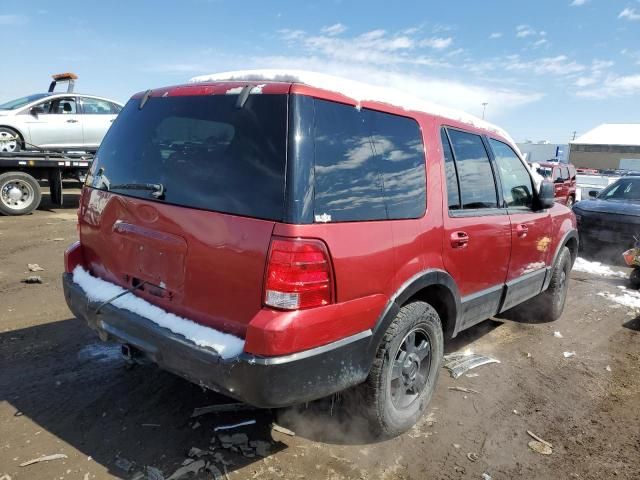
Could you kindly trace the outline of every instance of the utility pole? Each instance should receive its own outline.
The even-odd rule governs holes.
[[[573,142],[576,138],[577,131],[573,131],[573,136],[572,140]]]
[[[482,104],[483,108],[482,117],[483,121],[485,119],[485,115],[486,107],[488,104],[488,102],[483,102]]]

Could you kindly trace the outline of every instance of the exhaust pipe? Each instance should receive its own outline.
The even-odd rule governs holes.
[[[144,353],[135,347],[131,345],[127,344],[121,344],[121,354],[124,360],[128,363],[132,364],[137,363],[144,357]]]

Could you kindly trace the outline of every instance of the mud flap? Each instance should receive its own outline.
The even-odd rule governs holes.
[[[49,172],[48,179],[50,190],[50,194],[51,202],[56,205],[61,206],[63,205],[63,192],[62,177],[62,173],[60,169],[50,169]]]

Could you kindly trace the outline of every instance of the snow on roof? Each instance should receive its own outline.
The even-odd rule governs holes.
[[[571,142],[573,144],[600,145],[640,146],[640,122],[633,124],[603,124],[584,134]]]
[[[519,152],[518,148],[506,131],[486,121],[465,112],[438,105],[428,101],[398,90],[376,86],[348,79],[320,73],[300,70],[278,69],[252,70],[232,71],[199,76],[190,79],[190,83],[218,81],[268,81],[301,83],[309,86],[339,93],[354,100],[358,105],[364,101],[372,101],[389,104],[409,110],[424,112],[464,123],[496,133],[509,141],[515,149]]]

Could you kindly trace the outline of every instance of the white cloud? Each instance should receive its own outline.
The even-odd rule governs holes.
[[[507,57],[508,61],[504,68],[511,71],[527,71],[542,75],[546,74],[559,75],[561,76],[584,71],[586,68],[585,66],[569,59],[566,55],[561,55],[554,57],[548,57],[524,61],[517,54]]]
[[[587,3],[589,1],[587,0],[573,0],[570,4],[570,6],[581,6]]]
[[[581,88],[584,87],[592,85],[598,81],[592,77],[579,77],[574,83],[574,85]]]
[[[535,35],[538,33],[528,25],[518,25],[516,28],[516,36],[519,38],[524,38]]]
[[[15,14],[4,14],[0,16],[0,26],[7,26],[22,25],[27,23],[28,19],[25,15]]]
[[[447,49],[453,42],[453,38],[449,37],[443,38],[437,37],[433,37],[435,38],[425,39],[419,42],[419,45],[422,46],[432,48],[438,50]]]
[[[599,86],[577,92],[576,95],[588,98],[603,99],[615,97],[623,97],[635,95],[640,95],[640,74],[624,76],[610,75]]]
[[[541,38],[533,43],[534,48],[535,47],[538,47],[548,43],[548,40],[544,38]]]
[[[626,19],[632,21],[640,21],[640,13],[637,13],[635,9],[634,8],[630,8],[626,7],[619,15],[618,18],[621,19]]]
[[[334,35],[338,35],[345,32],[347,29],[347,27],[341,23],[337,23],[332,25],[323,27],[321,30],[321,32],[327,35],[334,36]]]
[[[489,39],[498,39],[502,37],[503,35],[503,33],[501,32],[494,32],[489,35]]]

